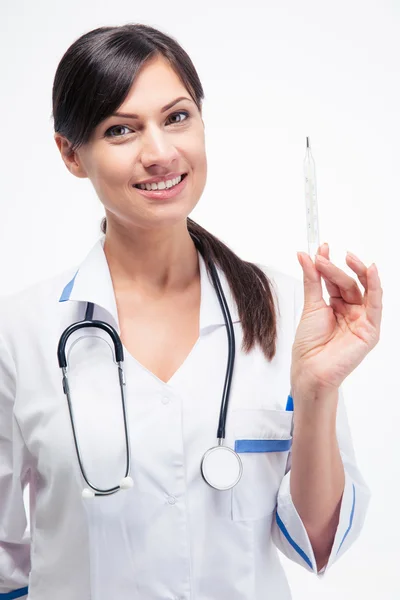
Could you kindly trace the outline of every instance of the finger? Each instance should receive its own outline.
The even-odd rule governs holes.
[[[366,314],[368,319],[376,328],[379,333],[380,330],[381,321],[382,315],[382,302],[383,292],[378,272],[375,264],[373,263],[367,270],[367,278],[366,307]]]
[[[340,329],[344,332],[348,330],[347,320],[353,316],[350,314],[352,310],[362,310],[365,308],[359,306],[346,303],[343,299],[335,298],[330,298],[329,304],[333,310],[335,315],[336,321]],[[354,316],[357,318],[358,314]]]
[[[304,252],[298,252],[297,255],[299,262],[303,270],[304,298],[304,305],[317,303],[321,301],[324,302],[322,295],[322,291],[321,276],[317,270],[312,260],[308,254]]]
[[[331,261],[323,262],[324,257],[321,258],[321,255],[317,255],[316,260],[316,267],[321,273],[324,278],[326,277],[330,282],[335,284],[339,289],[341,296],[347,303],[354,304],[363,304],[363,297],[356,281],[335,265]]]
[[[351,253],[347,251],[346,260],[349,267],[356,273],[361,284],[366,293],[368,289],[367,280],[367,267],[358,257]]]
[[[346,319],[350,319],[350,321],[353,321],[360,317],[365,311],[365,307],[362,305],[349,304],[345,302],[342,298],[330,298],[329,302],[334,311],[336,315],[340,315]]]
[[[341,298],[340,290],[338,286],[330,281],[325,277],[323,277],[325,284],[327,290],[330,298]],[[329,253],[330,251],[329,246],[326,242],[320,246],[318,250],[318,254],[319,254],[330,260]]]

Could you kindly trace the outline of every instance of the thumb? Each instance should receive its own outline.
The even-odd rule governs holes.
[[[300,264],[303,270],[304,298],[304,305],[317,303],[323,300],[323,294],[321,280],[321,275],[315,267],[313,262],[309,255],[303,252],[297,252],[297,256]]]

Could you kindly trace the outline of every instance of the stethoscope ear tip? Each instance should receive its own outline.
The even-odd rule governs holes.
[[[134,486],[134,483],[132,478],[128,476],[128,477],[123,478],[120,483],[120,488],[124,490],[131,488]]]
[[[89,499],[94,497],[95,495],[95,493],[91,490],[88,488],[84,488],[82,491],[82,497],[86,499]]]

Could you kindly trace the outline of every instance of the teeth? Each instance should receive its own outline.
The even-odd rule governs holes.
[[[150,183],[135,185],[135,187],[137,187],[141,189],[149,191],[154,190],[159,190],[168,189],[178,184],[182,180],[182,176],[179,176],[171,180],[164,181],[157,183]]]

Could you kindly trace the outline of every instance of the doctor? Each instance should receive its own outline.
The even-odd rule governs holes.
[[[357,467],[340,384],[379,341],[383,293],[375,264],[368,268],[351,254],[345,258],[355,276],[354,280],[330,261],[328,245],[320,247],[315,265],[306,253],[299,253],[303,283],[268,267],[244,262],[215,237],[188,218],[204,191],[207,169],[202,111],[203,90],[192,62],[175,40],[146,25],[96,28],[75,41],[60,61],[52,88],[56,144],[69,171],[78,178],[89,178],[106,211],[103,235],[80,265],[0,301],[0,599],[59,600],[234,600],[289,599],[291,595],[276,549],[319,577],[345,553],[361,532],[370,493]],[[69,325],[84,319],[88,302],[94,305],[94,318],[109,323],[120,334],[125,354],[126,401],[133,487],[108,496],[82,499],[83,478],[79,467],[57,355],[58,338]],[[100,487],[118,483],[125,470],[124,428],[116,369],[105,335],[87,328],[68,343],[69,374],[77,437],[89,477]],[[214,490],[201,476],[200,464],[205,451],[217,443],[217,428],[228,354],[226,323],[210,276],[209,261],[215,264],[228,305],[237,344],[224,443],[239,454],[243,470],[239,483],[228,490]],[[244,204],[256,203],[263,175],[239,170],[240,154],[230,173],[221,173],[227,187],[226,197],[214,199],[228,206],[230,185],[240,186]],[[30,482],[31,537],[26,537],[23,489]],[[329,306],[322,300],[322,278],[331,297]],[[205,256],[194,246],[192,233],[201,240]]]

